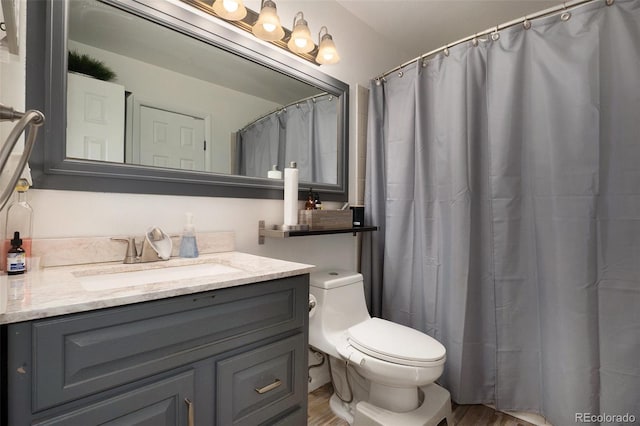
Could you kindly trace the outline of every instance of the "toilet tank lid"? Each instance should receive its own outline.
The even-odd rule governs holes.
[[[337,269],[322,269],[320,270],[316,270],[310,273],[310,286],[326,289],[336,288],[363,281],[362,275],[356,272],[352,271]]]

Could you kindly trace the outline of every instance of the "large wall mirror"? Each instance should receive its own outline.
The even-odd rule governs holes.
[[[47,119],[44,135],[37,143],[31,159],[35,187],[76,190],[269,198],[282,198],[282,180],[267,178],[274,165],[280,170],[295,160],[300,171],[301,192],[311,186],[329,200],[347,200],[347,127],[348,85],[322,73],[317,66],[294,59],[228,27],[206,14],[178,1],[134,0],[34,0],[28,2],[27,105],[44,111]],[[98,61],[116,74],[107,82],[73,65],[79,57],[86,62]],[[70,51],[75,60],[68,60]]]

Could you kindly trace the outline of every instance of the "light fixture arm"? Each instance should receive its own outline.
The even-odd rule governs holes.
[[[326,36],[328,34],[328,30],[326,26],[322,26],[319,31],[318,36],[318,45],[319,45],[322,39],[322,31],[324,30]]]
[[[292,29],[294,29],[298,20],[298,16],[299,18],[299,19],[304,21],[304,15],[302,11],[300,11],[296,13],[293,19]]]

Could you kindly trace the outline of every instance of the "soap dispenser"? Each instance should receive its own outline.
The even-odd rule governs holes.
[[[193,216],[190,212],[185,214],[186,219],[180,245],[179,256],[183,258],[197,258],[199,254],[197,244],[195,232],[195,228],[193,224]]]

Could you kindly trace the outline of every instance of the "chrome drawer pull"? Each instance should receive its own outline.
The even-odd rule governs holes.
[[[194,411],[194,405],[190,399],[186,398],[184,400],[187,406],[188,416],[188,426],[195,426]]]
[[[255,388],[255,391],[259,394],[263,394],[275,389],[282,385],[282,381],[280,379],[276,379],[274,382],[261,388]]]

